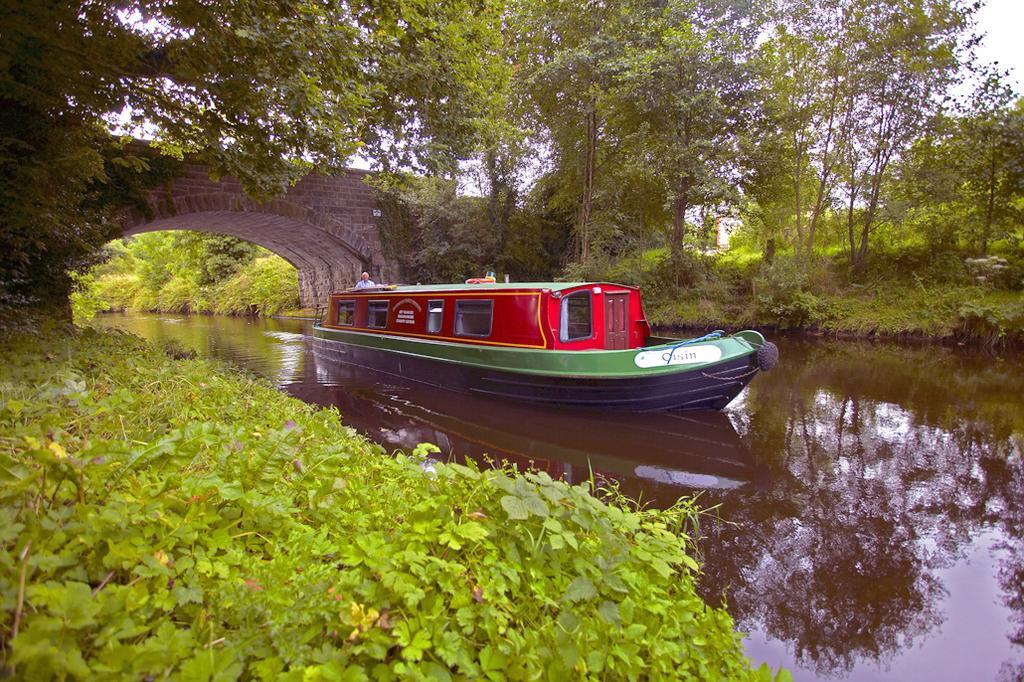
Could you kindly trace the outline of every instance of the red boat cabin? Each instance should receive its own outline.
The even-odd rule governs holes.
[[[605,283],[487,284],[380,287],[349,290],[332,294],[323,321],[325,327],[354,332],[480,345],[559,350],[629,349],[643,347],[651,332],[643,312],[639,290],[635,287]]]

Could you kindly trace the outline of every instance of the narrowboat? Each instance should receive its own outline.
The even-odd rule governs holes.
[[[444,388],[494,397],[539,403],[644,411],[726,407],[759,371],[770,369],[778,359],[778,349],[755,330],[726,335],[719,331],[692,339],[668,339],[652,335],[637,287],[601,282],[498,283],[485,280],[468,280],[466,284],[367,287],[332,293],[326,306],[320,308],[313,329],[314,352],[322,356]]]

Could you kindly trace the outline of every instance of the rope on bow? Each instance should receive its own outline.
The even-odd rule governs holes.
[[[683,341],[672,346],[666,355],[666,365],[670,365],[672,361],[674,354],[679,348],[690,345],[707,341],[716,340],[720,338],[725,332],[722,330],[716,330],[700,337]]]

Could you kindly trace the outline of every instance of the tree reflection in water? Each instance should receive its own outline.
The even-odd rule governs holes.
[[[724,594],[740,628],[757,629],[788,643],[798,664],[822,675],[844,675],[865,659],[886,666],[895,656],[936,630],[946,617],[938,609],[946,590],[938,574],[962,558],[973,539],[987,529],[997,533],[1002,556],[999,577],[1006,605],[1013,611],[1016,627],[1011,641],[1024,645],[1024,474],[1021,463],[1023,370],[1020,364],[937,349],[880,348],[870,344],[788,343],[779,369],[754,381],[744,403],[729,411],[735,425],[753,449],[755,462],[772,471],[771,483],[752,491],[715,493],[707,499],[722,503],[722,518],[737,524],[715,523],[705,529],[706,577],[703,589],[710,600]],[[1008,661],[1001,672],[1009,679],[1019,679],[1024,669]]]
[[[1024,465],[1021,461],[1023,448],[1020,433],[1015,436],[1014,450],[1009,460],[988,462],[986,474],[992,493],[984,508],[986,521],[1001,528],[1004,536],[998,546],[1006,557],[999,567],[998,578],[1007,606],[1011,609],[1014,628],[1010,638],[1016,645],[1024,647],[1024,503]],[[1000,680],[1024,680],[1024,662],[1008,662],[1003,665],[1000,676]]]

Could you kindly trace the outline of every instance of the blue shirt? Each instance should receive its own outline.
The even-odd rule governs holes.
[[[356,284],[355,288],[358,289],[373,287],[377,286],[373,281],[368,279],[369,280],[361,280]]]

